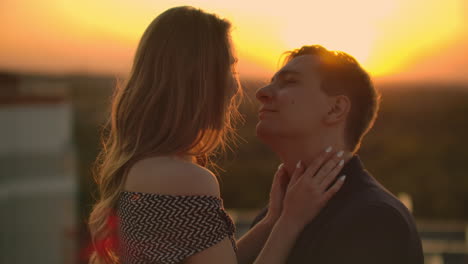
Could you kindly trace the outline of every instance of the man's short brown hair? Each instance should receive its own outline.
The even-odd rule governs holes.
[[[330,51],[319,45],[309,45],[291,51],[285,52],[286,57],[284,61],[284,64],[301,55],[313,55],[318,57],[320,61],[317,69],[320,80],[320,87],[326,94],[330,96],[342,94],[348,96],[351,102],[351,107],[346,126],[346,136],[345,141],[348,147],[354,152],[359,149],[362,139],[372,126],[377,116],[380,99],[380,94],[376,91],[368,73],[360,66],[356,59],[344,52],[338,51]]]

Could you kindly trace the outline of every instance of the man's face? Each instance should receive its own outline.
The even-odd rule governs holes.
[[[261,104],[259,115],[259,121],[256,128],[257,134],[260,138],[281,136],[282,137],[299,137],[318,136],[323,132],[325,115],[330,111],[329,97],[321,90],[319,77],[317,71],[319,61],[318,57],[311,55],[303,55],[293,59],[275,74],[270,84],[258,90],[256,96]]]

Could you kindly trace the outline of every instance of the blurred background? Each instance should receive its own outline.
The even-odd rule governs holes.
[[[276,72],[281,52],[309,44],[320,44],[329,49],[344,51],[354,56],[372,76],[376,86],[382,94],[381,110],[374,128],[367,136],[359,153],[369,171],[384,185],[404,202],[414,214],[422,240],[427,264],[468,263],[468,28],[468,2],[464,0],[386,0],[270,1],[216,1],[80,0],[1,0],[0,5],[0,180],[0,263],[85,263],[89,245],[86,221],[93,202],[94,184],[91,173],[91,166],[99,150],[99,132],[108,114],[110,96],[118,80],[126,79],[141,34],[156,16],[170,7],[182,5],[192,5],[229,19],[234,26],[232,34],[239,59],[239,72],[247,97],[240,109],[246,121],[239,129],[242,139],[234,151],[219,159],[222,194],[225,206],[236,221],[239,236],[246,231],[252,218],[267,202],[272,176],[280,161],[254,137],[258,106],[253,95]]]

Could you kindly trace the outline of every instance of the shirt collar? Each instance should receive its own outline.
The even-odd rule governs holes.
[[[341,197],[348,193],[352,192],[354,190],[359,186],[365,185],[369,180],[369,174],[365,170],[364,166],[360,159],[358,155],[354,155],[344,166],[340,173],[336,176],[339,177],[342,175],[346,175],[346,178],[344,184],[335,196]]]

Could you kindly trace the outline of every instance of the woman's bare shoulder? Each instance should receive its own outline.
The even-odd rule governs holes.
[[[196,164],[186,161],[169,157],[152,157],[137,162],[130,168],[125,185],[125,190],[149,193],[172,195],[201,195],[220,196],[219,184],[215,175],[207,169]]]

